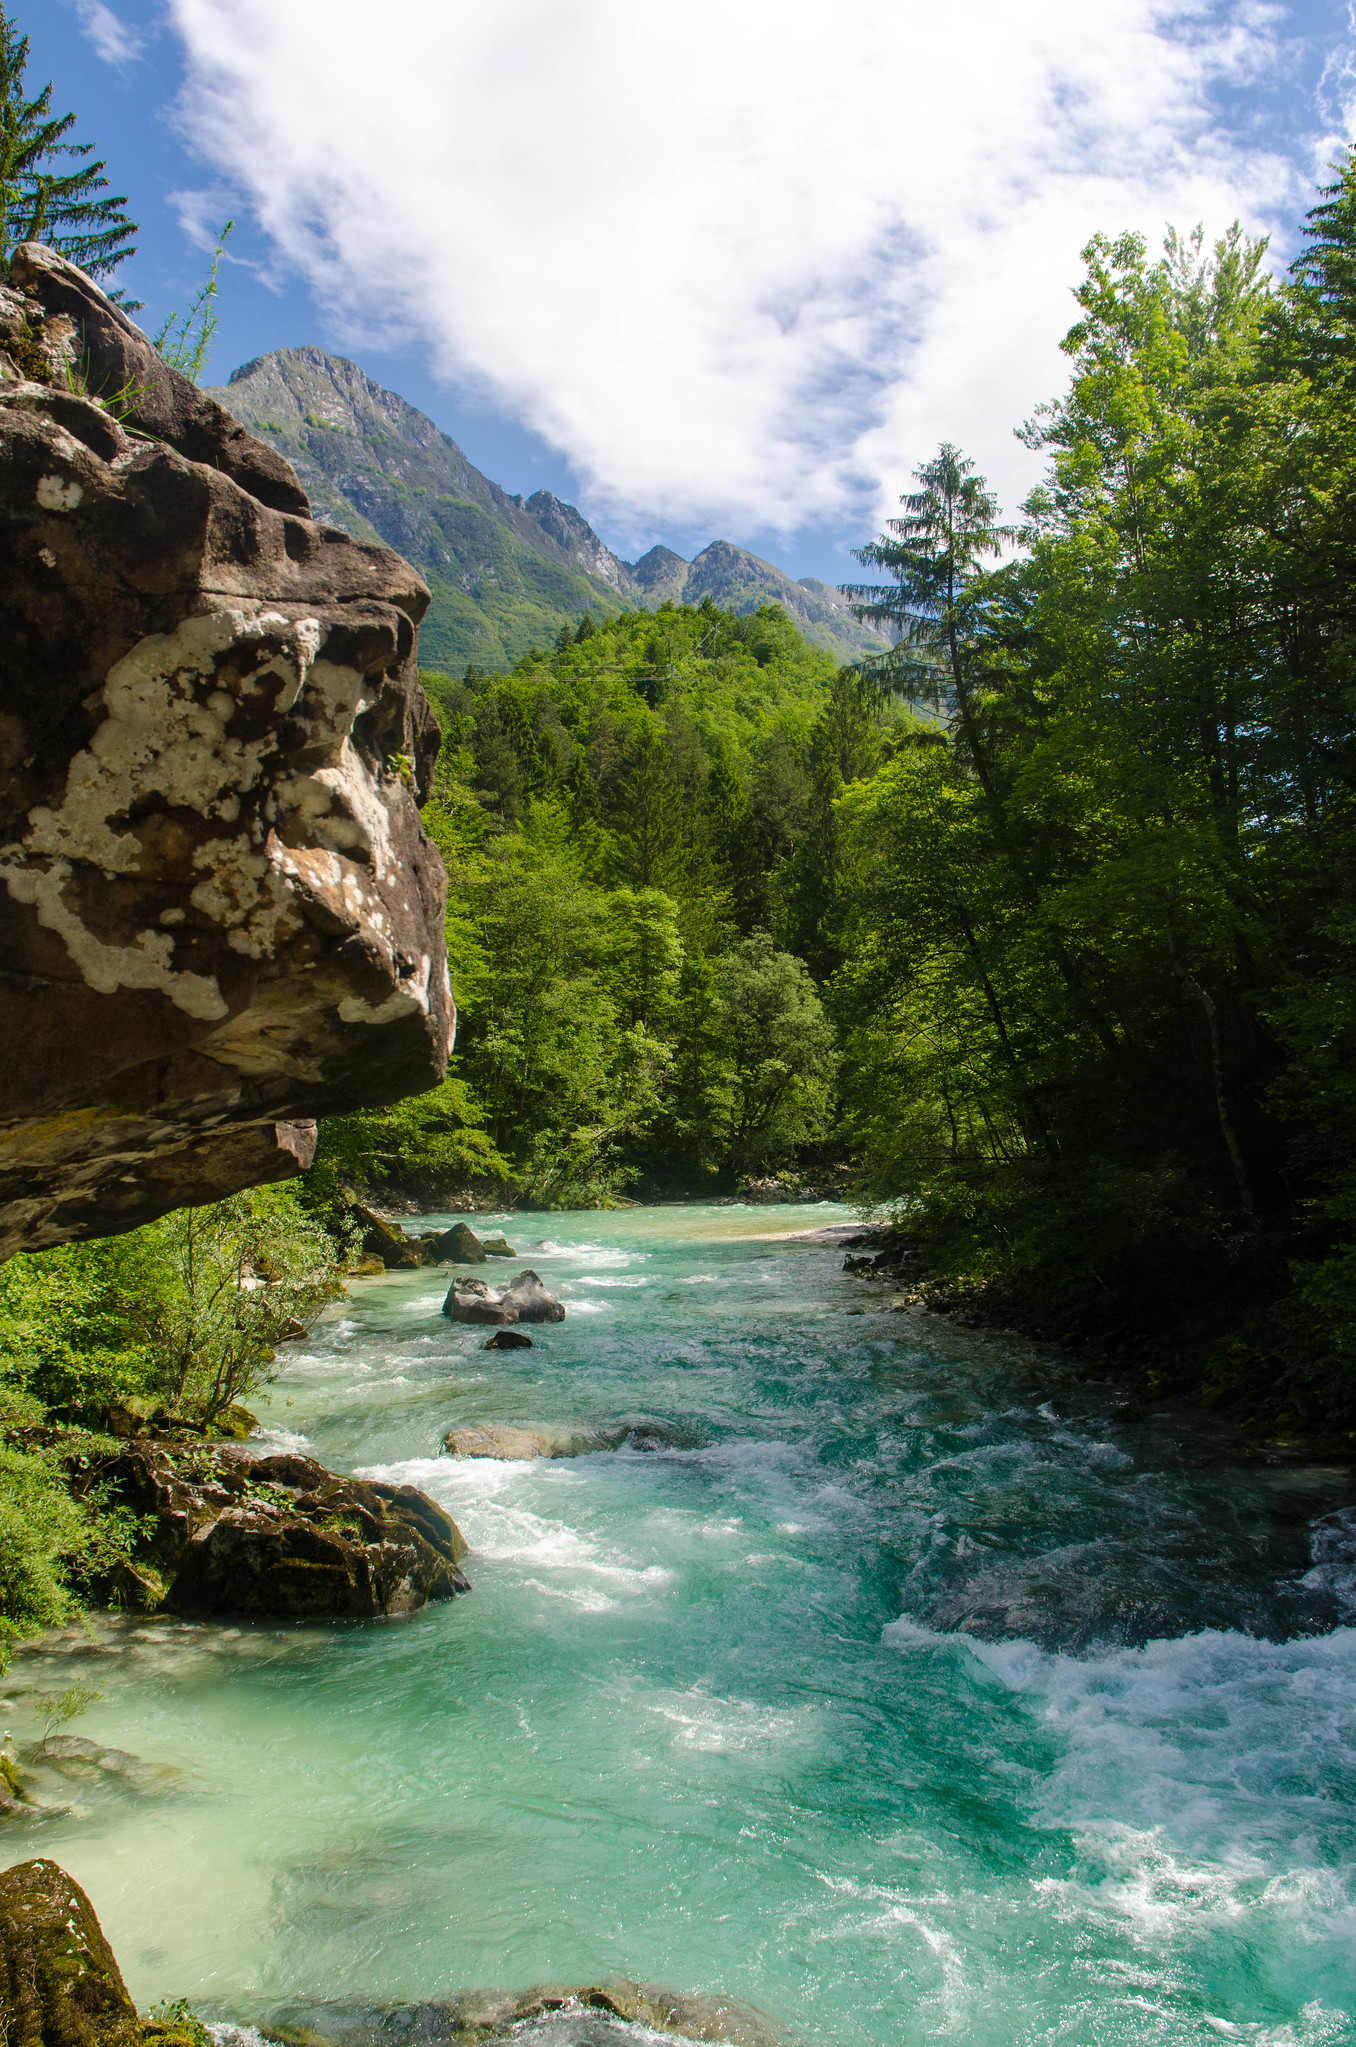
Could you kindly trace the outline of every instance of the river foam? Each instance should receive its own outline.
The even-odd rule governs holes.
[[[251,2021],[294,1998],[413,1999],[616,1975],[745,1998],[801,2042],[878,2047],[943,2040],[971,2047],[1166,2047],[1222,2039],[1275,2047],[1356,2043],[1356,1917],[1356,1504],[1347,1472],[1239,1466],[1219,1439],[1169,1409],[1126,1424],[1119,1397],[1036,1350],[885,1308],[883,1291],[843,1276],[841,1251],[789,1237],[835,1216],[725,1208],[493,1219],[570,1306],[526,1351],[484,1353],[483,1335],[440,1316],[446,1276],[432,1271],[361,1281],[305,1344],[282,1355],[264,1427],[339,1467],[425,1488],[455,1515],[470,1543],[471,1595],[396,1626],[288,1629],[113,1623],[15,1657],[10,1716],[32,1732],[37,1694],[83,1676],[102,1692],[80,1728],[180,1772],[170,1793],[91,1783],[39,1841],[90,1889],[138,1996],[192,1996],[224,2021]],[[576,1428],[640,1415],[647,1430],[618,1451],[522,1463],[440,1456],[447,1428],[493,1424]],[[611,2047],[644,2034],[593,2012],[528,2021],[513,2036],[546,2047]]]

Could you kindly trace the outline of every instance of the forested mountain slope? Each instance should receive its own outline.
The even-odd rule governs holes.
[[[826,892],[832,888],[835,802],[848,782],[936,732],[899,705],[878,701],[855,673],[809,644],[777,606],[739,615],[704,604],[628,613],[599,628],[588,618],[506,674],[424,675],[445,733],[437,784],[424,818],[449,867],[449,945],[461,1019],[454,1079],[442,1090],[378,1115],[326,1126],[318,1174],[384,1180],[428,1200],[465,1175],[510,1174],[529,1201],[566,1206],[609,1198],[614,1192],[705,1193],[752,1175],[822,1173],[843,1157],[833,1126],[835,1035],[818,987],[835,962],[825,943]]]
[[[809,577],[798,583],[773,565],[720,540],[689,562],[659,546],[631,565],[608,549],[578,511],[546,491],[512,497],[475,468],[433,421],[345,358],[307,347],[275,351],[237,368],[228,385],[210,393],[293,462],[310,491],[317,514],[362,538],[380,539],[418,566],[434,596],[420,636],[423,658],[438,666],[506,667],[534,646],[549,642],[587,607],[602,621],[624,607],[712,601],[739,614],[779,602],[812,643],[846,658],[885,648],[880,632],[857,621],[836,589]]]

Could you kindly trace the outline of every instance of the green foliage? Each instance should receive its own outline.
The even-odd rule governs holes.
[[[173,2000],[164,1999],[151,2007],[144,2031],[147,2038],[156,2042],[158,2047],[211,2047],[211,2036],[206,2025],[185,1998]]]
[[[277,1341],[294,1321],[305,1321],[338,1291],[336,1247],[328,1231],[303,1207],[296,1186],[258,1188],[209,1207],[180,1211],[126,1235],[13,1257],[0,1268],[0,1653],[10,1638],[67,1620],[82,1610],[84,1592],[127,1559],[138,1531],[133,1514],[111,1506],[97,1478],[97,1458],[110,1445],[83,1425],[102,1427],[110,1409],[137,1402],[206,1427],[266,1378]],[[77,1690],[51,1702],[48,1731],[89,1702]]]
[[[799,847],[807,817],[832,818],[832,794],[917,730],[917,720],[805,642],[777,606],[739,617],[706,604],[600,620],[590,612],[506,675],[425,676],[445,731],[435,790],[423,817],[449,868],[449,951],[460,1020],[454,1079],[420,1102],[325,1127],[312,1183],[322,1208],[342,1185],[391,1183],[427,1201],[456,1181],[510,1181],[532,1202],[583,1206],[635,1185],[702,1189],[749,1171],[789,1167],[824,1143],[832,1102],[833,1034],[794,941],[815,923],[829,879]],[[832,755],[831,785],[824,785],[819,756]]]
[[[182,315],[169,314],[154,339],[154,345],[167,364],[196,384],[200,382],[218,322],[216,310],[219,266],[226,242],[234,227],[234,220],[227,220],[214,247],[209,274]]]
[[[310,1320],[338,1290],[333,1242],[321,1224],[304,1213],[292,1186],[256,1188],[208,1207],[178,1210],[151,1227],[157,1234],[159,1286],[147,1306],[146,1322],[155,1364],[154,1389],[168,1409],[211,1424],[229,1407],[245,1399],[266,1377],[276,1343],[291,1323]]]
[[[768,933],[758,932],[740,941],[716,963],[716,978],[720,996],[719,1040],[728,1055],[731,1097],[727,1135],[731,1155],[737,1164],[764,1169],[792,1163],[799,1148],[824,1136],[830,1104],[828,1085],[835,1063],[834,1034],[807,968],[798,958],[776,949]]]
[[[88,1683],[78,1681],[58,1693],[35,1695],[35,1703],[43,1716],[43,1729],[42,1742],[44,1749],[48,1748],[53,1735],[57,1730],[85,1712],[89,1706],[101,1700],[104,1694]]]
[[[0,1383],[0,1670],[4,1667],[11,1641],[28,1633],[65,1622],[82,1610],[82,1592],[94,1575],[110,1570],[127,1556],[136,1532],[135,1519],[125,1510],[111,1510],[99,1487],[89,1487],[77,1498],[68,1485],[68,1464],[78,1463],[99,1446],[97,1439],[73,1433],[49,1441],[40,1404],[10,1387]]]
[[[1356,1213],[1356,961],[1352,621],[1356,446],[1348,395],[1356,285],[1356,176],[1349,162],[1316,210],[1292,281],[1273,291],[1261,272],[1263,248],[1232,229],[1207,252],[1203,235],[1170,236],[1157,262],[1137,235],[1089,243],[1067,393],[1024,431],[1052,459],[1047,484],[1027,502],[1023,554],[986,571],[1000,529],[984,483],[950,448],[918,472],[925,488],[866,558],[892,570],[896,588],[858,592],[901,626],[904,666],[924,657],[944,672],[945,743],[897,749],[833,801],[834,882],[817,914],[842,961],[829,995],[843,1038],[846,1123],[876,1198],[909,1204],[938,1267],[979,1282],[1024,1323],[1064,1337],[1139,1342],[1240,1401],[1287,1398],[1308,1416],[1356,1420],[1356,1326],[1349,1309]]]
[[[52,114],[52,82],[30,97],[26,79],[30,45],[7,10],[0,6],[0,260],[25,239],[42,241],[96,278],[106,276],[135,251],[136,225],[125,214],[127,198],[109,193],[104,160],[90,161],[93,145],[68,140],[75,123],[75,114]]]
[[[332,1212],[345,1186],[366,1186],[373,1180],[393,1179],[412,1195],[426,1196],[432,1206],[444,1185],[471,1180],[513,1181],[513,1170],[482,1128],[483,1115],[463,1078],[451,1076],[438,1088],[383,1109],[328,1120],[322,1125],[315,1163],[306,1180],[306,1204],[322,1213]]]
[[[275,1344],[290,1321],[310,1319],[336,1289],[335,1250],[330,1236],[302,1207],[294,1187],[257,1188],[209,1207],[181,1210],[121,1237],[71,1244],[13,1258],[0,1267],[0,1376],[51,1414],[67,1420],[98,1422],[111,1405],[142,1398],[206,1424],[248,1393],[265,1376]]]

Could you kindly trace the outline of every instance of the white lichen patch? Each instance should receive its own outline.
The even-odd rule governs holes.
[[[423,955],[418,970],[401,978],[396,988],[380,1004],[372,1005],[357,997],[344,998],[337,1007],[340,1018],[345,1022],[379,1026],[417,1012],[428,1015],[431,972],[431,958]]]
[[[45,867],[22,863],[21,848],[9,847],[0,852],[0,872],[13,900],[35,906],[40,923],[60,936],[87,984],[101,994],[111,994],[120,988],[162,991],[186,1014],[212,1021],[227,1014],[227,1007],[215,978],[173,969],[173,939],[168,933],[146,930],[136,933],[130,945],[110,945],[91,934],[67,899],[65,889],[72,872],[70,863],[60,859]]]
[[[63,513],[74,510],[81,502],[84,495],[83,486],[75,480],[52,474],[41,478],[36,487],[36,501],[45,510]]]
[[[174,967],[175,937],[163,928],[139,933],[125,945],[111,945],[85,928],[67,884],[78,867],[144,880],[160,861],[192,863],[192,909],[223,932],[232,951],[255,960],[269,957],[304,924],[302,899],[316,884],[389,955],[391,946],[384,905],[372,885],[394,869],[386,807],[348,732],[365,699],[362,673],[321,659],[322,624],[245,604],[188,617],[170,634],[149,636],[112,668],[102,691],[103,719],[70,765],[61,805],[32,810],[23,844],[0,853],[0,874],[15,899],[35,903],[42,923],[59,932],[88,983],[107,993],[118,986],[157,987],[191,1015],[220,1017],[226,1009],[215,979]],[[312,770],[269,783],[279,767],[277,720],[290,712],[303,720]],[[285,818],[287,837],[313,842],[328,871],[302,876],[299,853],[292,867],[270,823]],[[270,716],[240,721],[259,735],[249,740],[231,735],[238,709],[266,694]],[[197,837],[193,817],[214,828]],[[401,994],[401,1011],[422,1001]]]

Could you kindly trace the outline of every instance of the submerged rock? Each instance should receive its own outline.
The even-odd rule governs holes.
[[[446,2001],[373,2005],[352,2001],[289,2002],[250,2014],[269,2036],[314,2047],[386,2047],[393,2040],[461,2047],[513,2039],[533,2020],[590,2013],[668,2036],[735,2047],[788,2047],[788,2036],[754,2006],[718,1995],[687,1995],[619,1978],[588,1985],[539,1985],[521,1992],[473,1991]]]
[[[36,1765],[44,1765],[64,1774],[90,1781],[101,1778],[118,1780],[134,1791],[146,1793],[167,1791],[180,1782],[182,1773],[172,1765],[149,1762],[132,1752],[102,1745],[86,1737],[74,1735],[55,1735],[34,1744],[28,1758]]]
[[[486,1424],[449,1430],[443,1440],[445,1449],[456,1457],[528,1461],[540,1458],[568,1458],[616,1447],[625,1439],[626,1429],[606,1428],[533,1428]]]
[[[699,1440],[692,1430],[649,1417],[634,1416],[587,1425],[537,1427],[491,1424],[451,1428],[443,1439],[444,1448],[453,1456],[523,1461],[539,1458],[568,1458],[627,1447],[642,1451],[697,1447]]]
[[[301,1619],[400,1616],[471,1589],[458,1567],[468,1548],[453,1520],[433,1500],[413,1487],[337,1476],[310,1459],[287,1453],[256,1458],[227,1444],[184,1451],[158,1440],[143,1440],[87,1467],[82,1484],[107,1486],[114,1503],[128,1506],[148,1523],[133,1563],[148,1591],[140,1603],[217,1614]],[[122,1582],[95,1587],[96,1596],[128,1595],[129,1587]]]
[[[445,965],[443,867],[418,818],[440,737],[417,677],[417,626],[429,599],[422,581],[395,553],[316,523],[291,467],[158,357],[150,342],[86,275],[45,247],[28,242],[14,249],[0,299],[0,918],[0,1027],[8,1053],[0,1083],[0,1255],[133,1228],[169,1210],[303,1171],[314,1154],[314,1119],[395,1101],[442,1080],[454,1017]]]
[[[500,1329],[481,1346],[486,1350],[507,1350],[529,1348],[533,1348],[533,1341],[530,1337],[518,1330],[507,1327]]]
[[[0,1874],[0,2035],[9,2047],[142,2047],[142,2026],[87,1895],[58,1865],[45,1859],[22,1862]]]
[[[388,2047],[392,2039],[450,2047],[512,2039],[528,2021],[592,2012],[652,2032],[730,2047],[785,2047],[785,2035],[757,2008],[720,1995],[685,1995],[619,1978],[588,1985],[541,1985],[519,1992],[481,1991],[424,2003],[367,2003],[357,2000],[301,2000],[225,2014],[224,2035],[236,2017],[260,2027],[265,2037],[312,2047]],[[192,2027],[169,2018],[140,2020],[88,1896],[55,1862],[32,1859],[0,1873],[0,2038],[10,2047],[145,2047],[190,2047]]]

